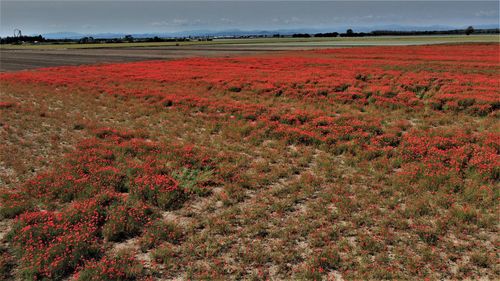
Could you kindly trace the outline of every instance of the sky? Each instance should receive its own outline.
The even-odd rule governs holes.
[[[425,26],[442,25],[458,27],[499,24],[499,1],[282,1],[122,1],[68,0],[64,1],[18,0],[0,0],[0,36],[12,35],[14,29],[21,29],[24,34],[41,34],[59,32],[76,32],[86,34],[109,33],[163,33],[196,30],[211,30],[215,31],[232,29],[251,30],[270,30],[303,28],[330,29],[334,31],[340,31],[347,27],[371,27],[375,29],[379,26],[390,25]]]

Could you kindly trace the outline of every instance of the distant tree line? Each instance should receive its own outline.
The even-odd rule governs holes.
[[[99,43],[123,43],[144,42],[179,42],[190,41],[190,39],[188,38],[162,38],[157,36],[148,38],[135,38],[131,35],[126,35],[125,37],[121,38],[101,38],[97,39],[92,37],[84,37],[78,40],[78,43],[82,44]]]
[[[188,38],[161,38],[157,36],[156,36],[152,38],[148,38],[144,41],[151,42],[179,42],[190,41],[190,39]]]
[[[371,36],[397,35],[399,36],[414,35],[459,35],[463,34],[467,35],[474,34],[499,34],[500,32],[499,28],[493,29],[475,29],[471,26],[467,27],[469,28],[463,29],[452,30],[440,31],[390,31],[380,30],[370,32]]]
[[[79,40],[71,39],[49,39],[45,38],[41,35],[35,36],[26,36],[22,35],[24,36],[14,36],[0,37],[0,44],[12,44],[33,43],[51,43],[55,44],[62,43],[68,43],[77,41]]]
[[[3,44],[13,44],[25,42],[33,43],[38,42],[45,42],[46,40],[45,38],[40,35],[36,36],[26,36],[22,35],[24,36],[8,37],[4,37],[0,38],[0,43]]]
[[[295,33],[297,34],[293,34],[292,37],[295,38],[307,38],[312,37],[311,34],[305,33]]]
[[[314,34],[314,37],[336,37],[340,34],[337,32],[331,32],[329,33],[318,33]]]
[[[40,35],[36,36],[23,36],[1,37],[0,44],[44,43],[60,44],[65,43],[78,43],[82,44],[99,43],[115,43],[138,42],[182,42],[194,40],[203,41],[210,41],[213,39],[209,36],[170,38],[163,38],[158,36],[146,38],[135,38],[131,35],[127,35],[122,38],[95,38],[88,36],[78,39],[47,39]],[[403,31],[379,30],[368,32],[355,32],[351,29],[347,29],[345,33],[332,32],[311,34],[307,33],[298,33],[290,35],[274,34],[271,37],[278,38],[288,37],[299,38],[324,37],[354,37],[377,36],[401,36],[424,35],[459,35],[463,34],[467,35],[474,34],[500,34],[499,28],[489,29],[474,29],[471,25],[467,28],[463,29],[436,31]],[[236,36],[232,38],[264,38],[270,36],[260,35],[248,35],[244,36]]]
[[[477,34],[499,34],[500,32],[499,28],[493,29],[475,29],[471,26],[467,27],[469,28],[463,29],[450,30],[434,31],[401,31],[383,30],[379,30],[368,32],[355,32],[351,29],[349,29],[344,33],[333,32],[329,33],[318,33],[314,34],[300,33],[293,34],[292,37],[297,38],[322,37],[354,37],[377,36],[397,36],[432,35],[459,35],[466,34],[464,35]],[[279,35],[275,35],[274,37],[279,37]]]
[[[122,38],[95,38],[91,36],[86,36],[79,39],[45,39],[42,35],[34,36],[26,36],[16,36],[0,37],[0,44],[13,44],[32,43],[30,44],[39,43],[51,43],[55,44],[62,43],[78,43],[82,44],[101,43],[115,43],[138,42],[179,42],[190,41],[190,38],[161,38],[157,36],[149,38],[135,38],[131,35],[127,35]]]

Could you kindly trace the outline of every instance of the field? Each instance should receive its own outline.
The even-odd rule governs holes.
[[[500,169],[500,130],[498,123],[500,104],[500,46],[497,42],[415,46],[383,46],[252,53],[228,57],[200,57],[80,66],[64,66],[25,71],[0,73],[0,210],[1,220],[0,279],[49,280],[283,280],[478,279],[491,280],[500,279],[498,220]]]
[[[246,39],[219,39],[212,41],[166,42],[148,42],[97,44],[73,44],[0,45],[0,72],[7,71],[15,71],[45,67],[49,67],[65,65],[78,65],[102,63],[111,63],[153,60],[178,59],[188,57],[212,57],[245,56],[273,52],[335,48],[343,48],[357,46],[399,46],[437,44],[478,43],[499,42],[499,35],[450,35],[448,36],[395,36],[348,38],[278,38]]]
[[[388,36],[360,37],[356,38],[350,37],[322,38],[266,38],[244,39],[217,39],[210,41],[161,42],[143,42],[121,43],[111,43],[103,44],[99,43],[85,44],[70,43],[50,44],[1,45],[0,49],[84,49],[107,48],[155,47],[182,46],[203,46],[234,45],[257,46],[269,45],[283,47],[293,45],[309,47],[314,46],[332,47],[339,46],[391,45],[410,45],[456,43],[498,42],[498,35],[494,34],[483,34],[481,35],[440,35],[418,36]]]
[[[152,60],[159,60],[178,59],[188,57],[209,57],[240,56],[279,51],[288,50],[293,47],[278,48],[270,47],[247,47],[230,45],[232,46],[197,46],[167,47],[147,47],[127,48],[123,47],[117,48],[79,49],[74,48],[68,49],[0,49],[0,71],[14,71],[44,67],[49,67],[65,65],[78,65],[102,63],[113,63]]]

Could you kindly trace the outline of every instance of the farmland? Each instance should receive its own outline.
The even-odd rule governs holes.
[[[217,57],[253,55],[265,53],[296,50],[304,50],[334,48],[342,48],[358,46],[395,46],[468,43],[491,43],[498,42],[499,36],[494,35],[472,35],[468,36],[460,35],[436,36],[390,36],[347,38],[273,38],[247,39],[220,39],[209,41],[161,42],[109,43],[80,44],[76,43],[58,44],[46,44],[0,45],[0,71],[14,71],[44,67],[49,67],[65,65],[75,65],[153,60],[178,59],[188,57]]]
[[[499,278],[498,203],[500,172],[500,134],[498,123],[500,104],[500,46],[497,42],[414,46],[384,46],[253,53],[228,57],[199,57],[79,66],[64,66],[25,71],[0,73],[0,136],[1,236],[0,276],[5,279],[54,280],[98,280],[238,279],[307,280],[420,279],[495,279]]]
[[[204,46],[223,46],[232,45],[253,47],[267,45],[284,47],[292,45],[303,46],[321,46],[326,47],[345,46],[388,45],[407,45],[459,43],[498,42],[498,35],[494,34],[483,34],[479,35],[428,35],[406,36],[370,36],[354,38],[355,37],[341,37],[333,38],[329,37],[307,38],[259,38],[237,39],[217,39],[210,41],[191,41],[169,42],[141,42],[119,43],[91,43],[87,44],[69,43],[59,43],[55,44],[47,43],[42,44],[4,45],[0,46],[3,49],[84,49],[107,48],[155,47]]]

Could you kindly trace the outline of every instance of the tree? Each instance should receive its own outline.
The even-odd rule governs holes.
[[[311,35],[306,33],[295,33],[297,34],[293,34],[292,37],[297,38],[307,38],[311,37]]]
[[[318,33],[314,34],[314,37],[336,37],[340,34],[337,32],[331,32],[329,33]]]
[[[124,38],[125,41],[130,42],[134,42],[134,39],[132,35],[126,35]]]
[[[349,36],[353,36],[353,30],[351,29],[347,29],[346,33],[348,37]]]
[[[474,30],[473,26],[470,26],[468,27],[467,28],[465,31],[465,34],[468,35],[472,34],[474,31]]]
[[[81,44],[92,43],[94,43],[94,41],[95,41],[93,37],[85,37],[81,38],[78,42]]]

